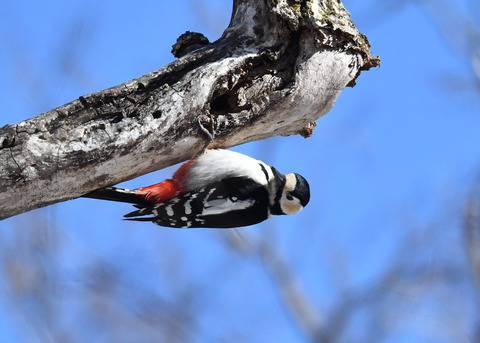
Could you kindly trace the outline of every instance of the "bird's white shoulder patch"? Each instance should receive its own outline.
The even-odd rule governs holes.
[[[205,206],[201,214],[201,216],[217,215],[234,211],[238,211],[247,209],[253,205],[255,201],[250,199],[246,200],[237,201],[233,201],[229,198],[222,198],[210,200],[204,204]]]

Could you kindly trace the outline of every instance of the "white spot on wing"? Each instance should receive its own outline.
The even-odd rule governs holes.
[[[188,199],[190,200],[186,201],[184,205],[185,209],[185,214],[189,215],[190,214],[192,213],[191,203],[192,199]]]
[[[208,207],[210,206],[209,203],[210,203],[209,199],[212,194],[216,189],[217,188],[211,188],[205,197],[204,197],[203,201],[203,205],[204,207]]]
[[[172,216],[174,215],[174,212],[172,208],[172,205],[168,205],[170,206],[166,206],[165,210],[166,210],[167,215],[171,217]]]
[[[211,188],[208,193],[206,197],[206,199],[208,199],[216,189],[217,188]]]

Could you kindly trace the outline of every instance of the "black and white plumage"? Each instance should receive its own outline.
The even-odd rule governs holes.
[[[298,174],[292,173],[284,175],[262,162],[242,154],[226,150],[208,150],[202,155],[189,161],[179,168],[172,178],[155,185],[134,190],[128,190],[110,187],[95,191],[86,195],[88,197],[134,203],[138,209],[124,216],[129,220],[150,221],[161,226],[180,228],[206,227],[215,228],[229,228],[246,226],[256,224],[276,215],[293,214],[298,212],[309,203],[310,194],[309,186],[306,180]]]

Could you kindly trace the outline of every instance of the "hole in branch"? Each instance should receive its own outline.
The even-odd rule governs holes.
[[[152,113],[153,118],[158,119],[162,116],[162,112],[161,110],[157,110]]]
[[[225,114],[233,111],[230,105],[228,93],[225,94],[221,95],[213,99],[210,105],[210,111],[212,114],[217,113]]]

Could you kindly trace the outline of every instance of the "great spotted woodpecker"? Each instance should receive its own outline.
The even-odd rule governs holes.
[[[207,150],[205,153],[183,164],[175,173],[172,178],[151,186],[131,190],[109,187],[97,190],[85,195],[85,197],[133,203],[139,209],[125,215],[127,220],[150,221],[161,226],[180,228],[206,227],[215,228],[231,228],[252,225],[263,221],[273,216],[298,213],[309,202],[310,196],[309,185],[301,175],[293,173],[284,175],[262,162],[239,153],[226,150]]]

